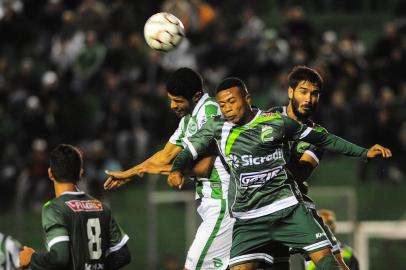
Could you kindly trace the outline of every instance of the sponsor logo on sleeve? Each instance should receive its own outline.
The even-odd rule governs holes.
[[[96,200],[71,200],[64,203],[73,211],[76,212],[92,212],[103,211],[103,207],[101,202]]]
[[[254,187],[258,187],[262,186],[267,182],[276,177],[282,170],[282,166],[278,166],[269,170],[260,171],[258,172],[246,173],[242,173],[240,176],[240,186],[243,188]]]

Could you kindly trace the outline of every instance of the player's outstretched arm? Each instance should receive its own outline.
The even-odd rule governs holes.
[[[154,174],[168,174],[171,169],[171,163],[176,156],[182,149],[182,148],[169,142],[168,142],[163,149],[159,151],[149,158],[143,162],[125,171],[106,171],[108,178],[104,184],[104,189],[108,190],[120,187],[131,181],[131,177],[138,176],[142,177],[145,173]]]
[[[369,149],[366,149],[350,142],[333,134],[325,132],[320,132],[301,124],[287,117],[284,117],[286,136],[291,139],[296,140],[302,140],[324,149],[366,161],[369,158],[374,158],[380,156],[387,158],[391,157],[391,152],[389,149],[379,145],[375,145]]]

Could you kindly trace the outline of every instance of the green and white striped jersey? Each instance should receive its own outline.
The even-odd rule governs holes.
[[[254,118],[248,123],[244,125],[236,125],[227,121],[220,117],[209,118],[207,122],[194,136],[183,139],[195,160],[200,154],[205,152],[212,142],[216,143],[221,154],[229,165],[231,176],[228,197],[232,215],[237,218],[244,219],[250,219],[268,215],[296,204],[301,198],[300,193],[295,190],[291,184],[292,180],[285,168],[285,160],[284,145],[293,140],[302,140],[323,148],[361,159],[366,159],[367,149],[357,146],[329,133],[316,131],[289,118],[278,113],[263,113],[259,109]]]
[[[0,270],[14,270],[18,268],[19,266],[19,253],[21,248],[21,244],[16,240],[10,236],[0,233]]]
[[[171,137],[170,136],[169,142],[180,147],[184,147],[183,139],[194,135],[208,120],[214,116],[222,115],[219,106],[214,99],[207,94],[204,94],[196,105],[191,115],[187,115],[182,118],[177,129]],[[226,199],[230,176],[219,157],[216,157],[214,164],[213,169],[208,178],[196,178],[196,199],[207,198],[222,199]],[[215,145],[212,145],[212,149],[215,149]]]

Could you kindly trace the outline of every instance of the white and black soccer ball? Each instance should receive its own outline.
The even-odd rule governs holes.
[[[185,35],[184,27],[181,21],[177,17],[172,14],[164,12],[153,14],[146,22],[144,28],[144,36],[147,43],[151,48],[156,50],[165,52],[169,51],[173,49],[179,45],[183,39]]]

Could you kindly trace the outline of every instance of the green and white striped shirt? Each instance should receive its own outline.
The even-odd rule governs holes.
[[[204,94],[196,105],[191,115],[187,115],[182,118],[177,129],[171,137],[170,136],[169,142],[173,144],[184,148],[185,146],[184,139],[192,136],[206,123],[208,119],[214,116],[221,115],[221,112],[218,104],[208,94]],[[220,158],[216,157],[213,168],[208,178],[196,178],[196,199],[208,198],[221,199],[227,199],[227,194],[230,176],[222,163]],[[211,147],[214,151],[216,148],[216,144]]]

